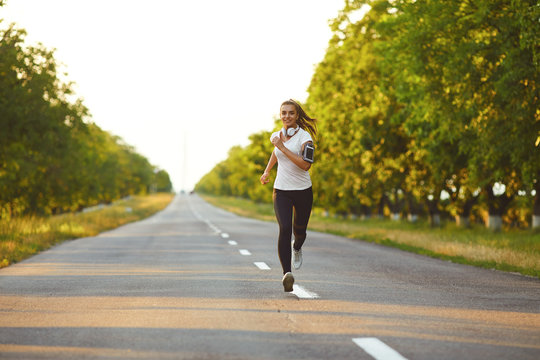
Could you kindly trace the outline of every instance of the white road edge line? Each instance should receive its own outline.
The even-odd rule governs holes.
[[[293,285],[293,290],[291,293],[301,299],[314,299],[319,298],[319,295],[313,292],[311,292],[299,285]]]
[[[264,262],[254,262],[255,266],[256,266],[261,270],[271,270],[269,266]]]
[[[250,250],[244,249],[240,249],[239,251],[241,255],[248,256],[252,254],[248,251]]]
[[[229,240],[228,243],[229,245],[234,246],[238,245],[238,244],[237,242],[233,240]]]
[[[352,341],[361,348],[367,353],[377,360],[407,360],[406,358],[377,338],[368,337],[366,338],[353,338]]]

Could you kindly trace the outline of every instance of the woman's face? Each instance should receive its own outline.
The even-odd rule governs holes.
[[[280,117],[283,123],[283,125],[286,129],[291,128],[296,128],[297,126],[296,122],[298,118],[298,114],[295,106],[293,105],[286,104],[281,106],[281,110]]]

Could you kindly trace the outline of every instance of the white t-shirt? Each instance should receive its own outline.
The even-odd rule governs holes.
[[[274,184],[274,188],[281,190],[304,190],[312,186],[312,184],[309,172],[302,169],[292,162],[282,151],[277,148],[273,148],[278,161],[277,174]],[[284,146],[294,153],[301,156],[302,152],[302,145],[309,141],[313,141],[310,134],[306,131],[300,128],[296,134],[287,141],[284,141]],[[271,135],[270,140],[277,136],[280,136],[281,130],[275,132]]]

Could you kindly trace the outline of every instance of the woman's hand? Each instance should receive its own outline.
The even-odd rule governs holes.
[[[268,172],[264,172],[260,178],[260,181],[262,185],[264,185],[268,183],[269,181],[268,176],[269,178],[269,174]]]
[[[279,136],[275,136],[271,141],[274,146],[279,149],[280,149],[281,151],[284,146],[282,138],[282,134],[280,131]]]
[[[277,162],[277,159],[275,154],[273,150],[269,160],[266,168],[260,179],[261,184],[263,185],[267,184],[270,180],[269,181],[269,176],[270,172],[273,167]]]
[[[281,151],[296,165],[301,169],[305,171],[309,170],[311,166],[311,163],[303,160],[302,156],[296,154],[291,151],[285,146],[283,142],[282,134],[280,131],[280,135],[275,137],[271,139],[272,144]],[[305,143],[302,147],[302,151],[305,145]]]

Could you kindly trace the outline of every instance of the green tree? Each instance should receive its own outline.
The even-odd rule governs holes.
[[[154,167],[141,155],[119,138],[104,131],[94,124],[88,123],[89,113],[81,100],[69,101],[73,97],[72,84],[61,82],[57,74],[58,68],[52,52],[42,45],[24,46],[25,31],[17,29],[12,25],[0,32],[0,129],[0,216],[9,217],[27,213],[43,215],[75,210],[102,202],[110,202],[127,195],[147,193],[154,182]]]
[[[273,150],[273,146],[270,141],[270,132],[264,131],[250,136],[250,144],[244,147],[236,146],[230,149],[227,159],[219,163],[207,174],[200,179],[195,188],[195,190],[200,192],[226,196],[234,196],[248,198],[258,202],[267,202],[271,201],[272,195],[272,188],[267,186],[260,185],[259,179]]]
[[[442,180],[447,181],[457,174],[466,176],[461,182],[473,187],[464,193],[471,194],[475,187],[483,190],[491,217],[500,217],[518,190],[524,186],[520,174],[525,165],[537,169],[540,158],[534,144],[538,131],[538,92],[536,85],[539,70],[533,64],[534,52],[529,44],[523,47],[521,39],[527,32],[521,24],[534,6],[533,1],[490,1],[479,0],[470,2],[452,1],[393,1],[399,15],[379,26],[395,35],[383,48],[387,56],[386,66],[396,73],[397,86],[406,90],[397,92],[400,101],[414,106],[405,124],[417,143],[417,150],[427,150],[427,164],[434,174],[443,174]],[[495,196],[492,189],[496,183],[506,184],[505,194]],[[453,149],[454,157],[445,156],[449,149]]]
[[[392,92],[391,81],[380,70],[379,63],[383,59],[376,51],[377,42],[385,41],[375,26],[381,17],[388,16],[386,9],[387,2],[378,2],[361,21],[351,22],[350,15],[361,8],[363,2],[349,2],[332,25],[335,34],[330,43],[325,57],[316,70],[309,88],[308,106],[320,121],[321,138],[320,145],[320,161],[313,172],[319,184],[315,191],[324,206],[342,213],[359,213],[370,214],[376,206],[381,212],[383,203],[390,204],[393,212],[399,213],[403,202],[404,181],[408,170],[406,154],[408,139],[402,128],[401,108]]]
[[[57,67],[52,52],[40,45],[35,47],[23,47],[25,32],[12,26],[0,32],[0,126],[3,130],[0,145],[0,204],[10,213],[15,214],[28,209],[35,209],[45,213],[58,210],[66,206],[65,185],[62,175],[64,171],[61,160],[72,146],[71,131],[84,126],[82,119],[88,112],[80,102],[71,103],[66,100],[72,93],[70,84],[61,84],[57,76]]]
[[[158,170],[155,174],[155,180],[154,180],[156,188],[156,191],[161,192],[171,192],[172,190],[172,183],[170,179],[169,174],[164,170]]]
[[[493,221],[501,217],[509,208],[533,202],[529,194],[535,194],[532,214],[540,226],[540,107],[538,103],[540,7],[534,0],[472,0],[468,1],[418,0],[349,0],[331,26],[334,33],[323,60],[317,67],[308,90],[307,111],[319,119],[320,138],[317,147],[317,162],[313,169],[315,203],[335,213],[382,213],[385,208],[397,215],[406,209],[411,216],[427,210],[435,225],[441,210],[448,212],[461,223],[467,223],[474,207],[483,208]],[[253,155],[250,146],[230,152],[230,156],[245,166],[241,170],[225,159],[207,179],[216,190],[220,179],[232,180],[229,184],[229,193],[243,194],[238,183],[249,179]],[[354,17],[366,4],[372,8],[360,21]],[[516,194],[527,194],[530,201],[516,201]],[[441,194],[446,194],[449,198],[442,203]]]

